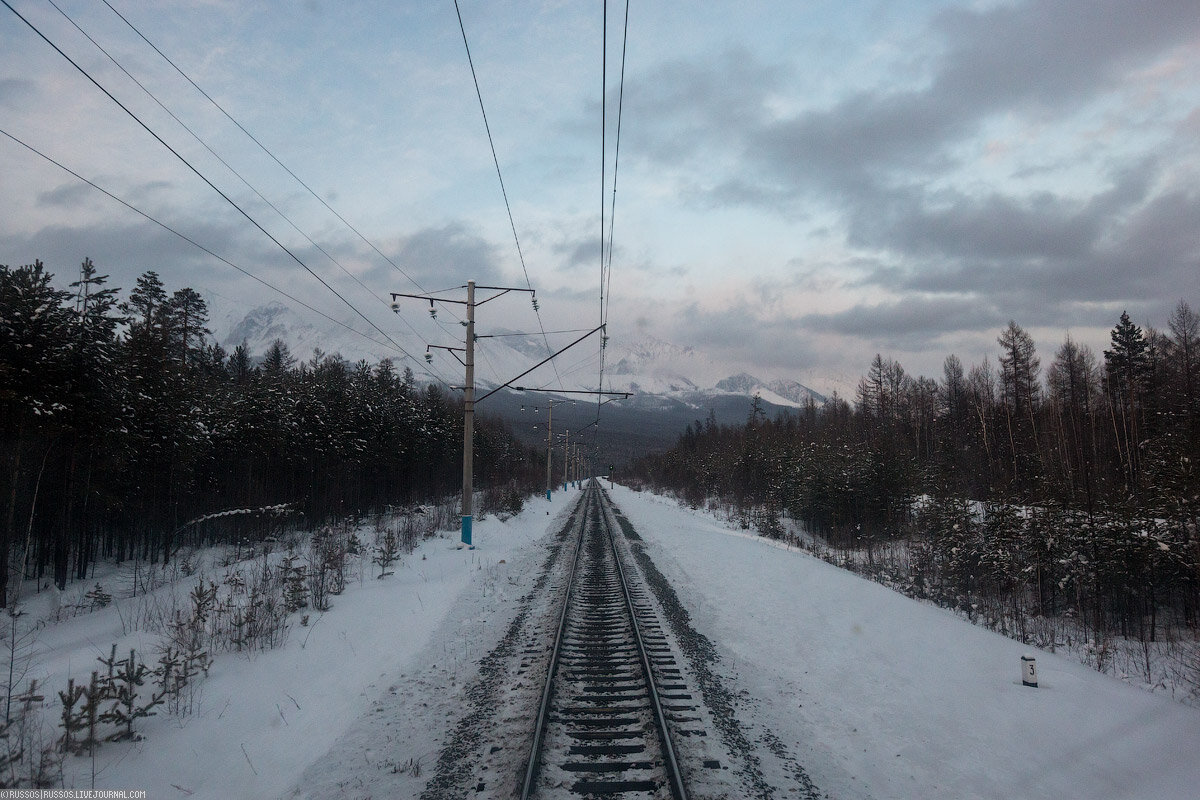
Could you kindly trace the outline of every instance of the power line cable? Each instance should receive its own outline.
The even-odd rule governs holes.
[[[403,276],[421,292],[426,291],[419,282],[382,251],[286,165],[268,148],[236,119],[147,37],[107,0],[102,0],[106,6],[165,61],[270,158],[314,198],[381,258]]]
[[[467,35],[459,6],[458,0],[454,0],[455,9],[469,65],[497,175],[520,262],[528,288],[532,291],[532,287],[509,200],[503,178],[481,91],[469,46]],[[553,353],[548,341],[536,302],[533,306],[539,327],[542,331],[544,343],[548,353]],[[551,366],[558,372],[556,364],[551,360]]]
[[[614,151],[614,166],[611,209],[609,220],[609,241],[607,253],[606,271],[605,306],[603,314],[603,320],[607,325],[608,315],[608,310],[611,304],[611,288],[613,245],[615,226],[615,215],[620,146],[623,112],[623,99],[628,30],[629,6],[629,0],[626,0],[619,85],[618,98],[617,120]]]
[[[101,84],[85,69],[68,55],[51,40],[36,26],[13,7],[8,0],[0,0],[0,2],[65,59],[79,72],[108,97],[140,126],[195,174],[294,261],[317,280],[374,329],[400,351],[407,353],[402,347],[344,296],[321,277],[293,252],[268,231],[255,219],[176,150]]]
[[[607,160],[606,156],[607,122],[606,116],[607,104],[607,0],[603,0],[602,9],[602,58],[601,117],[601,174],[600,197],[600,227],[599,236],[600,254],[599,265],[600,269],[599,282],[599,321],[602,327],[605,322],[605,275],[606,271],[605,250],[605,212]],[[597,390],[603,391],[603,385],[607,331],[601,333],[599,352],[599,369]],[[603,395],[598,394],[596,408],[596,431],[593,435],[593,446],[598,432]]]
[[[606,143],[607,127],[606,120],[607,98],[607,0],[605,0],[603,11],[604,19],[602,27],[602,100],[601,104],[602,128],[601,234],[600,307],[601,324],[606,329],[601,338],[598,389],[603,390],[608,338],[607,325],[608,313],[611,302],[611,282],[613,243],[615,231],[615,216],[620,135],[623,112],[623,94],[628,35],[629,0],[626,0],[623,27],[616,138],[614,149],[614,164],[612,198],[612,210],[609,222],[607,256],[604,240],[605,235],[604,214],[604,188],[606,169]],[[598,447],[599,435],[599,424],[603,402],[602,395],[598,395],[597,399],[595,431],[592,435],[592,445],[594,449]]]
[[[220,155],[201,137],[169,108],[147,87],[124,67],[117,59],[83,28],[53,0],[47,0],[72,26],[90,42],[196,141],[293,229],[359,286],[386,307],[390,307],[389,302],[373,291],[320,244],[315,241],[290,218]],[[423,344],[428,344],[407,318],[400,319]]]
[[[206,91],[107,0],[101,1],[144,42],[190,84],[212,105],[307,192],[381,258],[422,292],[426,291],[421,284],[348,221],[223,107]],[[360,281],[324,250],[309,238],[310,242],[361,285]],[[429,344],[406,317],[400,317],[405,324],[425,345]],[[456,336],[442,321],[435,319],[435,323],[443,332]],[[442,307],[456,322],[462,322],[453,309]],[[387,301],[376,295],[377,299],[387,305]]]
[[[606,155],[606,137],[607,133],[606,122],[607,96],[607,0],[604,0],[602,7],[602,80],[601,103],[601,175],[600,198],[600,275],[599,298],[600,324],[604,323],[605,256],[605,228],[606,174],[607,170]]]
[[[255,281],[334,324],[342,327],[376,345],[387,348],[395,346],[380,341],[325,313],[217,253],[183,233],[137,207],[33,146],[5,130],[0,128],[0,134],[77,179],[93,188],[149,221]],[[450,386],[439,374],[425,366],[426,370],[441,383]],[[397,351],[422,367],[419,362],[403,349]]]

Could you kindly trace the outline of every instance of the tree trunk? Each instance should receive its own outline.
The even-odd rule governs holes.
[[[15,527],[15,514],[18,492],[17,488],[19,479],[22,449],[21,437],[22,427],[19,423],[14,441],[14,453],[12,457],[11,488],[3,525],[0,529],[0,608],[8,608],[9,565],[10,553]],[[23,579],[23,575],[17,579]]]

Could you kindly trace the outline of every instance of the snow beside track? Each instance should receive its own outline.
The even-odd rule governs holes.
[[[147,790],[149,798],[267,798],[293,794],[306,767],[327,753],[358,719],[371,713],[395,686],[419,694],[424,686],[461,685],[472,678],[474,662],[486,653],[485,637],[453,635],[458,625],[502,629],[507,623],[508,573],[518,555],[532,551],[532,542],[543,537],[559,513],[572,505],[579,492],[557,493],[552,504],[531,499],[523,513],[505,522],[493,516],[474,523],[475,550],[458,550],[456,532],[426,541],[394,568],[395,574],[378,581],[370,571],[362,581],[353,581],[324,615],[309,611],[310,625],[301,628],[298,612],[283,648],[250,654],[220,653],[202,687],[198,714],[180,718],[161,714],[140,722],[141,742],[102,744],[96,751],[94,785],[90,758],[69,756],[65,765],[66,787]],[[145,600],[126,600],[39,631],[33,677],[38,677],[49,698],[72,676],[83,681],[97,665],[96,658],[117,642],[119,653],[152,651],[158,636],[141,632],[122,635],[121,615],[128,619]],[[436,678],[407,671],[418,655],[435,647],[442,653]],[[427,756],[430,745],[423,750],[380,748],[373,761],[386,770],[385,761]],[[403,742],[429,742],[440,732],[401,723],[394,733]],[[353,765],[355,772],[370,768],[371,755]],[[429,701],[444,706],[448,698],[440,694]],[[445,641],[432,642],[435,630]],[[47,716],[58,714],[56,702]]]
[[[787,743],[819,788],[833,797],[1014,798],[1055,797],[1194,799],[1200,786],[1200,713],[1050,653],[1036,650],[1040,688],[1021,686],[1020,658],[1029,648],[775,542],[735,532],[703,513],[688,511],[666,499],[617,487],[610,494],[644,539],[649,554],[692,612],[692,624],[717,644],[728,671],[738,675],[747,703],[738,713],[753,716]]]

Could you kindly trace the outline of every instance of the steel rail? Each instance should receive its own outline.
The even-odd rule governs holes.
[[[586,526],[588,506],[593,502],[593,492],[589,491],[580,498],[579,507],[579,529],[575,552],[572,561],[556,634],[551,653],[549,667],[536,721],[534,735],[520,796],[521,800],[529,800],[532,796],[547,721],[550,713],[552,690],[555,674],[558,668],[560,648],[568,620],[568,611],[583,542]]]
[[[688,800],[688,797],[657,689],[650,659],[644,644],[639,620],[634,608],[623,566],[620,552],[609,516],[608,498],[604,491],[593,479],[600,501],[598,505],[613,553],[627,610],[633,623],[632,628],[638,651],[645,673],[650,698],[658,729],[671,791],[675,800]]]

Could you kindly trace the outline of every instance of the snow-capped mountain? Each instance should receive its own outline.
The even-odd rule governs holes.
[[[282,339],[297,359],[309,359],[317,349],[326,354],[337,353],[351,361],[393,358],[400,367],[411,367],[420,380],[457,379],[461,368],[450,353],[434,349],[432,366],[423,361],[427,341],[452,343],[462,332],[455,320],[407,319],[382,327],[412,358],[403,355],[377,333],[358,321],[341,326],[319,318],[306,317],[282,303],[269,303],[244,313],[232,312],[215,316],[212,325],[218,342],[228,351],[244,341],[253,356],[262,356],[276,339]],[[721,367],[695,348],[677,345],[649,336],[635,338],[613,337],[606,347],[604,389],[665,398],[702,410],[716,398],[759,395],[763,401],[778,407],[802,407],[810,398],[819,404],[826,398],[791,378],[766,381],[745,373],[722,377]],[[499,386],[548,356],[547,345],[561,347],[573,340],[571,335],[520,334],[502,328],[477,339],[476,377],[480,386]],[[589,365],[587,356],[599,346],[586,341],[560,358],[559,374],[548,364],[519,382],[528,386],[558,386],[561,377],[564,389],[596,389],[599,359],[596,352]],[[576,372],[563,366],[576,363],[582,364]]]
[[[643,454],[670,446],[688,424],[713,416],[719,424],[744,425],[751,408],[751,398],[757,395],[768,418],[786,409],[802,408],[810,397],[820,405],[826,398],[792,379],[765,381],[744,372],[731,376],[702,352],[647,336],[631,339],[615,336],[607,343],[603,389],[633,395],[605,407],[602,461],[619,464]],[[391,342],[359,319],[340,325],[276,302],[241,311],[222,311],[219,302],[210,304],[214,337],[228,352],[244,341],[253,357],[261,358],[277,338],[283,341],[297,360],[306,361],[317,352],[340,355],[351,362],[393,360],[398,369],[411,368],[418,381],[460,386],[464,373],[455,353],[434,347],[429,364],[424,359],[427,341],[440,346],[461,346],[463,331],[453,314],[396,316],[378,323]],[[548,346],[561,349],[582,333],[530,334],[492,328],[476,341],[476,384],[481,390],[507,383],[549,355]],[[516,386],[589,390],[598,388],[599,338],[579,344],[555,360],[515,382]],[[546,395],[506,390],[487,399],[487,410],[510,421],[516,433],[533,445],[541,441],[528,423],[533,410]],[[586,427],[596,419],[595,397],[563,394],[578,401],[555,410],[555,419],[572,431]]]
[[[721,392],[732,394],[752,396],[757,395],[766,402],[785,407],[802,407],[811,401],[818,405],[823,404],[827,398],[794,380],[780,379],[766,382],[746,373],[740,373],[717,382],[714,388]]]

